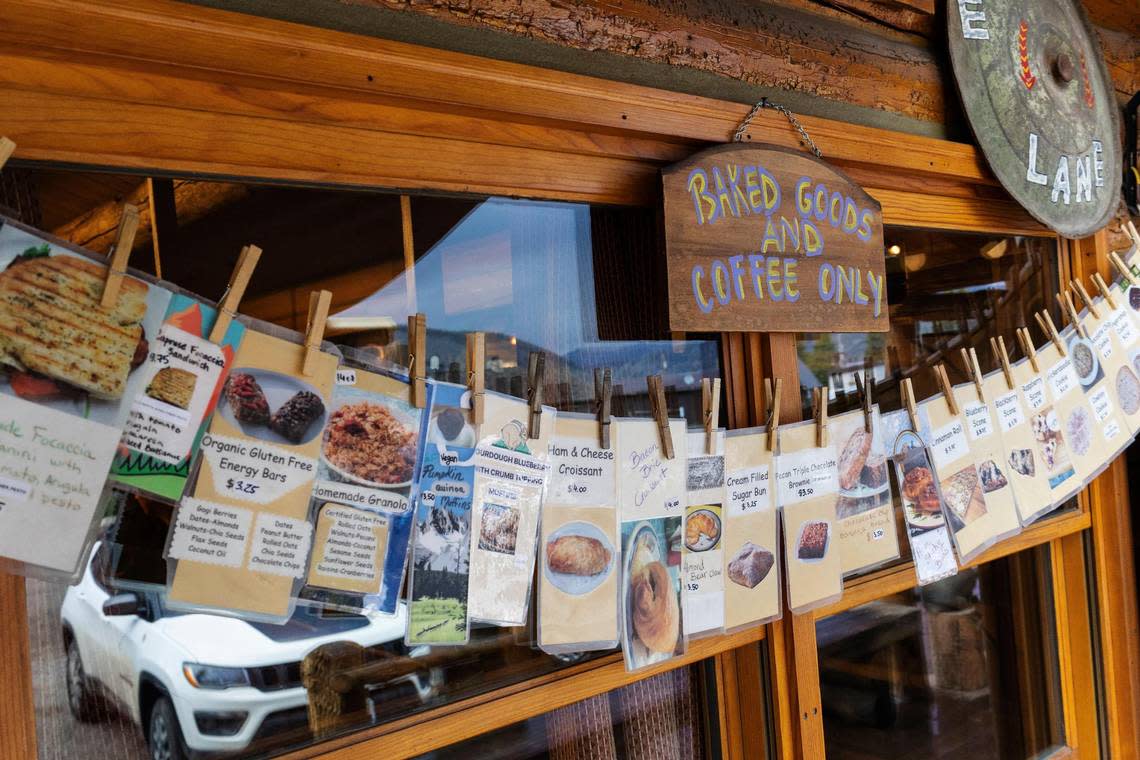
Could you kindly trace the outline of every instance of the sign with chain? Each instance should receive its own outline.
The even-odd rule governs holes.
[[[1000,183],[1036,219],[1062,235],[1073,238],[1088,236],[1105,225],[1118,207],[1120,196],[1121,157],[1116,99],[1099,47],[1076,0],[950,0],[947,20],[951,58],[957,86],[976,139]]]
[[[814,155],[770,145],[735,142],[706,150],[663,170],[665,228],[671,329],[676,331],[885,332],[888,324],[881,206],[844,174],[819,158],[818,151],[801,128],[801,133]],[[738,132],[738,138],[755,112],[762,106],[757,106]]]

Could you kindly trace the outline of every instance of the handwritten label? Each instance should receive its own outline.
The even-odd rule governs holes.
[[[1111,322],[1122,344],[1126,348],[1130,348],[1140,335],[1137,330],[1132,320],[1123,307],[1119,307],[1113,311],[1111,318]]]
[[[968,444],[964,433],[963,426],[960,420],[954,420],[934,432],[929,446],[935,467],[940,470],[950,465],[968,454]]]
[[[336,372],[335,380],[337,385],[344,386],[355,386],[357,383],[357,378],[356,371],[351,368],[339,368]]]
[[[683,561],[683,575],[684,591],[689,594],[723,591],[724,586],[723,579],[723,556],[721,550],[713,550],[699,553],[686,551]]]
[[[684,422],[670,422],[670,430],[676,451],[675,459],[665,459],[661,454],[657,430],[653,421],[624,421],[619,428],[620,504],[623,520],[638,519],[679,514],[683,508],[687,462],[685,452]]]
[[[1107,388],[1103,386],[1089,396],[1091,406],[1098,423],[1102,423],[1112,414],[1113,406]]]
[[[616,503],[615,452],[611,449],[603,449],[590,439],[582,437],[554,437],[549,444],[551,474],[547,501],[553,505],[587,506],[592,505],[612,505]]]
[[[293,490],[310,484],[316,471],[316,460],[267,443],[208,433],[202,438],[201,449],[216,488],[227,496],[237,500],[269,505]]]
[[[993,403],[998,416],[1000,428],[1003,432],[1008,432],[1026,421],[1018,392],[1014,390],[997,397]]]
[[[1040,376],[1036,376],[1028,382],[1022,385],[1022,392],[1030,409],[1034,411],[1043,407],[1046,403],[1045,385],[1043,380]]]
[[[964,405],[963,410],[966,420],[969,433],[972,440],[984,439],[993,433],[993,424],[988,405],[978,400]]]
[[[1060,399],[1078,387],[1079,382],[1071,361],[1067,356],[1048,369],[1047,376],[1054,399]]]
[[[320,480],[314,484],[314,497],[323,500],[353,506],[384,510],[389,512],[402,513],[408,511],[410,507],[408,499],[401,494],[353,484]]]
[[[921,532],[912,532],[910,537],[912,552],[917,577],[920,585],[925,585],[946,577],[956,574],[958,569],[948,533],[943,527]]]
[[[777,482],[777,497],[779,506],[785,507],[809,500],[833,494],[838,491],[838,469],[835,448],[832,446],[824,448],[811,448],[779,455],[776,460]]]
[[[178,510],[172,539],[168,555],[173,558],[235,568],[242,566],[245,549],[249,536],[253,515],[251,510],[186,497]]]
[[[1109,359],[1113,353],[1111,336],[1114,330],[1111,322],[1106,321],[1099,326],[1092,336],[1092,341],[1097,351],[1104,360]]]
[[[296,578],[303,576],[312,536],[312,525],[306,520],[299,520],[275,514],[262,512],[257,515],[253,542],[248,565],[250,570],[282,576]]]
[[[1106,441],[1110,441],[1120,432],[1120,428],[1118,424],[1115,420],[1113,420],[1103,427],[1103,434]]]
[[[379,535],[387,522],[387,518],[374,513],[337,505],[330,505],[323,508],[320,518],[332,521],[315,571],[324,575],[352,580],[376,581],[377,573],[377,555],[379,547]]]
[[[729,472],[726,478],[726,486],[728,497],[728,515],[733,517],[771,510],[771,502],[768,463],[756,467],[740,469]]]

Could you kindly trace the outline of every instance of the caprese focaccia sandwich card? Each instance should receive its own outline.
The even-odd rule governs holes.
[[[183,499],[177,511],[167,551],[171,578],[168,603],[175,609],[204,609],[278,621],[289,617],[307,570],[312,537],[309,509],[339,357],[323,350],[317,351],[310,375],[300,373],[306,349],[299,334],[290,340],[247,328],[207,434],[202,437],[197,478],[191,495]]]
[[[142,366],[171,300],[171,291],[130,276],[123,276],[116,301],[108,309],[100,305],[108,269],[99,257],[48,239],[0,217],[0,555],[16,563],[58,573],[76,573],[133,398],[145,389]]]
[[[797,615],[840,599],[843,589],[841,547],[836,535],[836,507],[839,495],[838,454],[834,445],[816,446],[817,422],[811,420],[778,427],[778,452],[775,460],[776,482],[776,503],[781,513],[783,522],[789,609]]]
[[[887,457],[882,438],[878,405],[873,405],[869,415],[857,410],[835,416],[828,420],[829,435],[833,436],[838,454],[838,496],[836,508],[836,525],[844,576],[860,573],[899,558],[899,544],[891,496]]]
[[[689,452],[687,470],[685,519],[683,524],[684,538],[682,545],[682,594],[684,635],[690,639],[720,633],[724,625],[724,545],[723,538],[725,482],[724,430],[715,430],[712,434],[712,454],[708,453],[706,431],[689,431],[687,446]]]
[[[619,611],[618,582],[620,558],[620,541],[617,506],[616,429],[611,430],[611,448],[600,446],[597,419],[588,415],[559,413],[548,448],[552,474],[542,511],[538,582],[538,644],[543,651],[554,654],[611,649],[619,645]]]
[[[161,326],[151,342],[145,362],[138,370],[143,391],[134,397],[118,451],[111,469],[111,476],[118,483],[175,502],[181,499],[199,443],[217,402],[245,328],[236,320],[231,321],[221,341],[214,344],[207,339],[218,314],[214,308],[184,295],[174,293]]]
[[[725,441],[725,497],[723,550],[724,574],[724,629],[729,632],[760,625],[780,617],[782,612],[779,525],[774,495],[773,452],[768,449],[766,432],[763,427],[728,431]]]
[[[308,571],[307,584],[299,596],[307,601],[344,610],[395,614],[404,574],[413,516],[409,495],[418,451],[421,411],[410,404],[410,386],[405,377],[383,373],[365,363],[347,358],[337,371],[328,420],[322,438],[317,478],[310,507],[310,520],[315,524],[315,536]]]

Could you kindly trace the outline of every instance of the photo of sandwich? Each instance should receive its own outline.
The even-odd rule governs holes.
[[[275,371],[257,368],[239,367],[232,371],[223,390],[223,403],[219,404],[218,414],[245,435],[268,442],[289,445],[302,445],[310,441],[324,430],[328,415],[324,402],[314,388],[299,378]]]
[[[145,394],[149,397],[184,410],[188,410],[192,399],[197,379],[195,374],[187,370],[171,367],[163,367],[157,371],[145,390]]]

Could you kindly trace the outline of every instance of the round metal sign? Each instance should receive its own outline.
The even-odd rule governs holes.
[[[1000,184],[1036,219],[1066,237],[1084,237],[1105,226],[1118,206],[1121,168],[1117,103],[1099,48],[1075,0],[948,0],[949,49],[959,92],[977,140]]]

